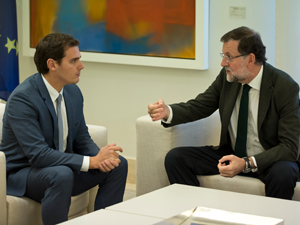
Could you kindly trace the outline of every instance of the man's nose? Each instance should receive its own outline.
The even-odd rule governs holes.
[[[84,69],[84,66],[82,62],[81,61],[80,59],[79,61],[80,63],[79,68],[80,70]]]
[[[225,57],[224,57],[221,62],[221,66],[224,67],[228,66],[230,64],[226,61]]]

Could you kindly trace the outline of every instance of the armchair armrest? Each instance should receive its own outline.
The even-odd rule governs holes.
[[[195,146],[214,145],[218,145],[220,134],[220,122],[218,112],[216,112],[212,115],[205,119],[192,122],[191,123],[183,124],[168,128],[164,128],[159,121],[153,122],[149,116],[143,116],[137,119],[136,123],[137,147],[137,181],[136,185],[137,192],[137,196],[150,192],[168,185],[169,184],[166,172],[165,171],[164,164],[165,154],[175,147],[184,146]]]
[[[95,125],[93,125],[87,124],[88,130],[90,135],[92,139],[97,145],[100,149],[101,148],[107,145],[107,128],[103,126]]]
[[[0,214],[0,225],[6,225],[7,223],[7,215],[6,190],[6,162],[5,155],[1,150],[0,152],[0,209],[1,207]]]
[[[92,139],[97,145],[100,149],[101,148],[107,145],[107,128],[103,126],[93,125],[87,124],[89,133]],[[95,199],[98,189],[97,185],[96,187],[93,188],[89,190],[89,201],[88,212],[93,212],[94,210],[94,205]]]

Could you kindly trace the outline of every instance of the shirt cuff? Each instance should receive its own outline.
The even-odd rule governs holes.
[[[168,105],[167,105],[169,108],[170,114],[168,119],[166,120],[162,119],[162,123],[163,122],[167,124],[170,124],[172,120],[173,116],[173,112],[171,107]]]
[[[251,172],[257,172],[258,170],[257,164],[255,159],[254,156],[249,157],[252,158],[254,165],[256,168],[251,170],[253,171]]]
[[[80,171],[85,172],[87,172],[89,168],[90,157],[88,156],[84,156],[83,159],[82,167],[81,167]]]

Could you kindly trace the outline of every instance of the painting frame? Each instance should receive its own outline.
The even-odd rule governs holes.
[[[105,63],[122,64],[128,65],[149,66],[157,67],[176,68],[184,69],[203,70],[208,69],[208,40],[209,8],[209,0],[195,0],[195,18],[195,29],[196,27],[195,34],[195,59],[185,59],[149,56],[144,56],[128,55],[107,53],[85,52],[81,51],[82,61],[95,62]],[[23,54],[25,56],[34,56],[35,48],[30,48],[30,0],[22,0],[22,28],[23,36],[22,34]]]

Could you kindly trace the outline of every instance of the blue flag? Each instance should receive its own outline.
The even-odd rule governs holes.
[[[16,1],[14,0],[0,0],[0,98],[6,100],[7,100],[9,96],[15,88],[19,83],[19,74],[18,55],[19,51],[18,51],[17,28]]]

